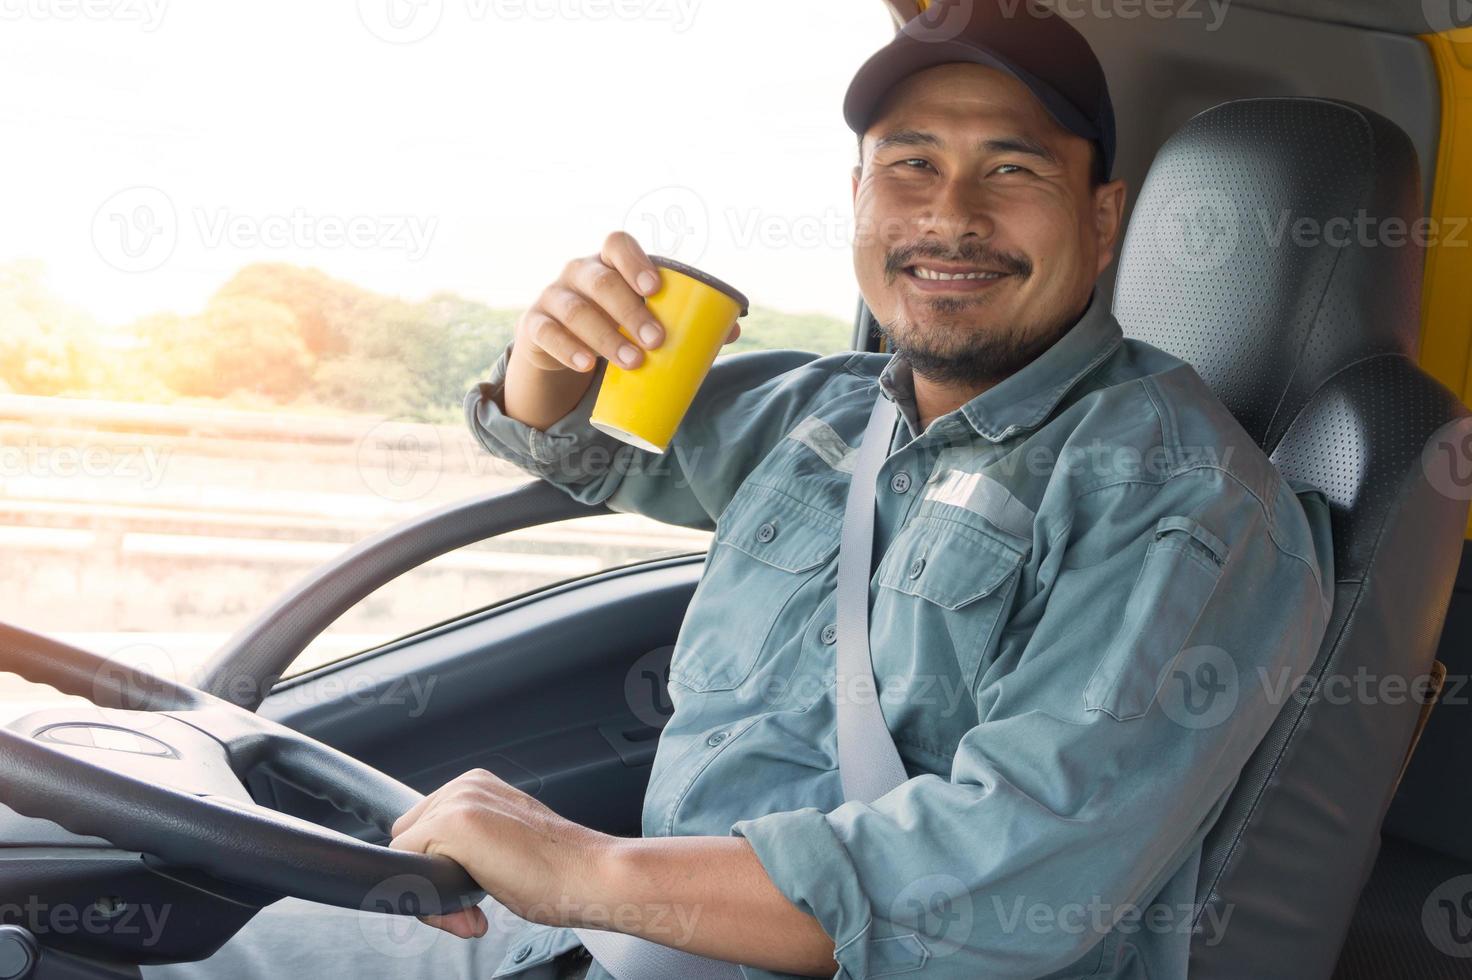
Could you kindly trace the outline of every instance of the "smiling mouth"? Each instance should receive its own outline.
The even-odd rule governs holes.
[[[1009,277],[1010,273],[987,269],[943,268],[918,263],[904,267],[905,274],[914,281],[928,284],[953,284],[948,288],[964,288],[985,285]]]

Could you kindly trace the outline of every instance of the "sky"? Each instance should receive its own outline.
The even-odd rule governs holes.
[[[195,312],[240,266],[260,260],[308,265],[372,289],[417,300],[443,288],[497,306],[527,306],[572,257],[596,252],[609,230],[633,232],[648,251],[692,262],[741,289],[758,305],[850,318],[857,300],[849,247],[855,139],[841,120],[841,98],[851,74],[893,31],[880,0],[433,0],[0,0],[0,128],[7,144],[0,260],[40,260],[56,293],[110,325],[158,311]]]

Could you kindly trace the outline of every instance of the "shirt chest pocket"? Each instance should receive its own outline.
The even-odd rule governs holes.
[[[1010,606],[1027,550],[984,528],[980,517],[975,524],[945,517],[921,515],[912,518],[898,534],[878,566],[872,620],[876,672],[910,673],[923,677],[951,674],[949,681],[971,692],[982,663],[994,652],[1000,627]],[[877,633],[882,630],[886,641],[881,647]]]
[[[723,513],[671,661],[669,680],[695,692],[733,690],[748,679],[763,650],[776,643],[770,635],[780,619],[806,618],[817,604],[816,592],[809,604],[798,596],[832,560],[840,545],[841,519],[776,488],[747,481]]]

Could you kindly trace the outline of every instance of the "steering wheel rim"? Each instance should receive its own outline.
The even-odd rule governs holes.
[[[52,821],[72,833],[101,838],[119,848],[149,855],[167,865],[189,868],[270,894],[300,898],[331,905],[405,915],[444,914],[482,901],[486,894],[463,868],[447,858],[391,849],[255,804],[243,790],[247,774],[262,770],[379,828],[386,836],[397,818],[423,796],[389,776],[318,741],[188,685],[160,677],[39,634],[0,624],[0,669],[82,698],[107,711],[107,725],[157,741],[148,729],[165,726],[175,742],[218,749],[246,799],[192,792],[95,763],[61,746],[15,730],[0,727],[0,801],[22,815]]]

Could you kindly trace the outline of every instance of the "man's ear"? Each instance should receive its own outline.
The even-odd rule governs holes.
[[[1096,187],[1093,196],[1094,225],[1099,259],[1096,274],[1101,274],[1113,260],[1116,246],[1123,229],[1123,213],[1127,190],[1124,179],[1118,179]]]

